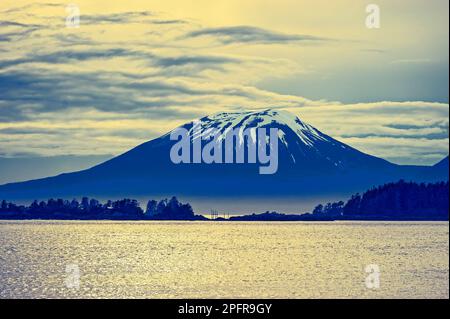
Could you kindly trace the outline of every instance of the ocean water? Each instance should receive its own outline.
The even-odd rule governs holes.
[[[202,222],[128,222],[0,221],[0,298],[449,298],[449,224],[445,222],[342,222],[316,223]]]

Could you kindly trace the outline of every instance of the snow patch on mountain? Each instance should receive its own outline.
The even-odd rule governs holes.
[[[286,137],[286,132],[282,128],[288,128],[295,133],[302,143],[312,149],[317,141],[328,141],[327,137],[325,136],[316,129],[308,124],[303,122],[296,116],[289,112],[281,110],[268,109],[263,111],[243,112],[224,112],[205,117],[199,120],[199,124],[201,127],[201,132],[195,130],[194,126],[189,130],[189,134],[193,139],[202,138],[207,139],[213,137],[214,132],[221,132],[214,137],[219,141],[224,140],[227,133],[231,130],[238,129],[241,144],[244,138],[243,134],[246,129],[250,129],[250,137],[256,142],[256,130],[259,128],[265,128],[278,126],[280,130],[278,134],[281,142],[288,147],[289,140]]]

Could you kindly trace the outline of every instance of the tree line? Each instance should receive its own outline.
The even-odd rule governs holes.
[[[399,220],[449,220],[449,182],[427,183],[406,182],[402,180],[395,183],[390,183],[370,189],[362,194],[356,194],[346,201],[340,201],[316,206],[312,213],[308,213],[301,215],[283,215],[276,212],[229,218],[233,220],[276,220],[285,221],[308,220],[356,220],[360,219]],[[148,201],[145,211],[140,207],[137,200],[127,198],[114,201],[109,200],[103,203],[93,198],[83,197],[79,202],[76,198],[71,201],[60,199],[50,199],[46,201],[33,201],[30,206],[18,205],[4,200],[0,201],[0,219],[79,219],[92,220],[96,219],[127,220],[206,220],[205,216],[195,215],[191,205],[182,203],[175,197],[158,201],[154,200]]]
[[[313,210],[313,215],[333,217],[337,219],[414,219],[441,220],[448,220],[449,216],[449,182],[425,183],[405,182],[403,179],[398,182],[385,184],[381,186],[375,187],[365,192],[361,196],[359,193],[354,195],[346,202],[340,201],[323,205],[319,205]]]
[[[154,200],[149,200],[145,212],[140,206],[138,201],[134,199],[108,200],[102,204],[99,200],[93,198],[83,197],[80,202],[76,199],[71,200],[57,199],[50,199],[46,201],[33,201],[29,206],[19,205],[3,200],[0,203],[0,218],[5,219],[107,219],[130,220],[141,220],[152,219],[156,220],[181,219],[188,220],[201,219],[201,216],[195,215],[191,205],[187,203],[183,204],[175,197],[158,201]]]

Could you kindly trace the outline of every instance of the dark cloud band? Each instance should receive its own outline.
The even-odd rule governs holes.
[[[235,27],[206,28],[190,32],[185,35],[185,38],[193,38],[207,36],[213,37],[223,44],[242,43],[273,44],[297,42],[307,42],[328,41],[328,39],[323,38],[310,35],[297,35],[285,34],[261,28],[250,26],[233,26]]]

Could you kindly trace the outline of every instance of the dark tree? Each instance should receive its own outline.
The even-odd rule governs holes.
[[[158,203],[156,200],[149,200],[147,204],[146,211],[147,212],[145,212],[147,216],[151,216],[156,215],[157,211],[157,207]]]
[[[449,212],[449,182],[442,182],[430,184],[409,182],[401,180],[395,183],[390,183],[370,189],[361,195],[357,194],[353,195],[344,206],[343,202],[329,203],[322,209],[322,213],[331,216],[337,216],[341,215],[345,219],[366,219],[405,220],[409,219],[416,220],[448,220]],[[320,205],[313,211],[319,213],[321,207]]]

